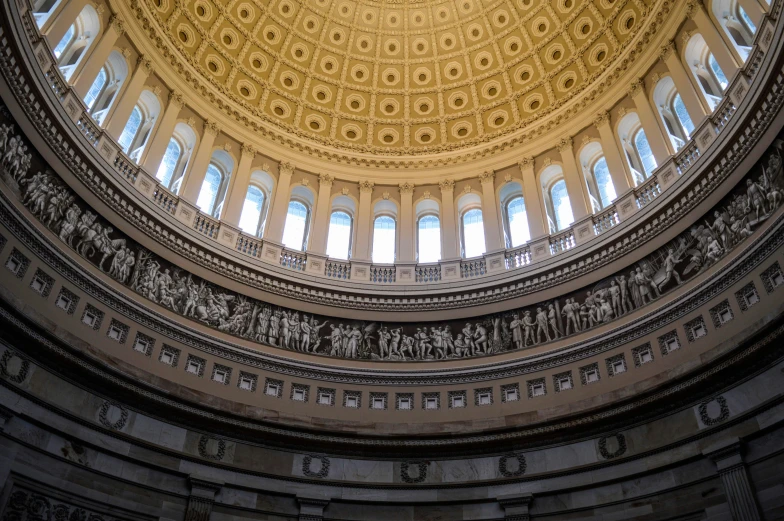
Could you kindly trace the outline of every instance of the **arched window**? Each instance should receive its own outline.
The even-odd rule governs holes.
[[[265,196],[261,189],[251,184],[248,188],[241,213],[239,224],[239,228],[246,233],[254,235],[258,235]]]
[[[418,263],[431,263],[438,262],[441,258],[441,244],[440,221],[436,215],[429,214],[421,217],[418,221],[417,231],[418,259]]]
[[[742,8],[737,0],[713,0],[711,4],[714,17],[717,20],[741,58],[745,61],[750,53],[753,42],[754,36],[757,31],[757,26],[753,21],[746,11]]]
[[[81,59],[86,55],[86,51],[101,33],[101,20],[95,8],[88,4],[82,10],[61,40],[55,47],[54,52],[58,67],[66,80],[70,79]]]
[[[686,143],[689,139],[694,129],[694,126],[684,103],[671,77],[667,76],[658,81],[654,89],[653,94],[654,102],[658,108],[660,117],[675,150],[680,150]]]
[[[350,256],[352,231],[352,219],[350,215],[343,211],[335,211],[331,214],[328,232],[327,255],[332,258],[343,259],[348,259]]]
[[[680,95],[681,94],[676,94],[673,99],[672,106],[673,110],[677,117],[683,132],[687,139],[690,137],[695,128],[692,122],[685,105]]]
[[[484,231],[482,210],[478,208],[474,208],[463,213],[462,220],[462,235],[463,257],[468,258],[484,255],[486,249]]]
[[[699,90],[710,107],[714,109],[720,102],[724,91],[728,84],[726,76],[708,46],[702,35],[698,33],[690,37],[686,45],[684,53],[685,61],[689,66],[697,82]]]
[[[557,231],[563,230],[571,225],[574,220],[565,181],[561,179],[552,185],[550,192],[550,197],[553,207]]]
[[[657,166],[657,163],[652,151],[651,147],[638,115],[636,112],[629,112],[621,118],[618,123],[617,132],[635,184],[638,185],[644,182],[644,180],[650,176]]]
[[[729,82],[721,68],[715,58],[711,52],[708,57],[708,61],[710,68],[714,75],[715,79],[721,88],[722,92],[725,90],[729,83]]]
[[[396,244],[396,221],[390,216],[383,215],[376,218],[374,222],[372,258],[373,263],[380,264],[391,264],[395,262]]]
[[[58,62],[62,55],[72,42],[75,36],[75,25],[71,25],[64,36],[57,45],[53,51],[53,53]]]
[[[657,163],[651,149],[646,135],[643,129],[639,128],[634,135],[634,148],[638,157],[644,173],[646,177],[649,177],[653,171],[657,167]]]
[[[134,141],[142,122],[142,113],[137,105],[133,110],[131,115],[118,141],[118,143],[123,151],[127,154],[133,141]]]
[[[100,125],[103,123],[104,119],[117,95],[128,73],[128,67],[127,62],[121,53],[116,50],[110,53],[106,63],[97,76],[93,83],[84,100],[93,119]]]
[[[605,157],[602,157],[593,163],[593,176],[597,186],[601,201],[602,208],[609,206],[616,197],[616,194]]]
[[[509,247],[516,247],[530,241],[530,235],[524,199],[520,196],[514,198],[506,204],[506,218],[508,225]]]
[[[144,90],[141,94],[118,141],[123,151],[128,155],[130,159],[138,163],[145,148],[161,107],[158,97],[149,90]]]
[[[166,150],[156,175],[157,179],[166,187],[169,187],[173,175],[181,155],[181,147],[173,137],[169,143]]]
[[[301,202],[292,200],[289,204],[284,229],[282,242],[287,248],[301,251],[305,249],[306,232],[309,220],[309,212],[307,207]]]
[[[84,99],[84,101],[87,106],[88,110],[92,108],[95,102],[106,84],[107,78],[106,68],[102,68],[95,79]]]
[[[214,208],[216,199],[222,182],[223,176],[221,172],[213,163],[208,165],[207,171],[198,196],[196,204],[202,212],[212,215]]]
[[[36,0],[33,4],[34,17],[37,25],[40,29],[51,16],[55,8],[62,0]]]

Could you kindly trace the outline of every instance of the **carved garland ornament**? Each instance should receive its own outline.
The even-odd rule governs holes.
[[[429,462],[425,461],[403,461],[401,463],[400,472],[401,480],[406,483],[415,484],[424,482],[427,478]],[[410,472],[410,467],[416,467],[417,471],[416,475],[412,476]]]
[[[621,456],[625,454],[627,449],[626,438],[622,433],[616,433],[615,435],[600,438],[598,445],[601,456],[606,459],[613,459]],[[616,450],[612,452],[609,451],[607,445],[609,439],[615,437],[618,446]]]
[[[313,455],[309,454],[304,456],[302,462],[302,471],[304,475],[321,479],[326,478],[329,473],[331,463],[328,457],[320,455]],[[313,471],[311,467],[314,459],[320,461],[320,466],[317,471]]]
[[[128,420],[129,414],[128,410],[121,405],[120,404],[107,401],[104,401],[99,411],[99,420],[101,424],[110,429],[117,430],[117,431],[122,430]],[[120,411],[120,417],[113,422],[108,419],[108,414],[112,406]]]
[[[198,445],[198,453],[203,458],[218,461],[222,461],[225,455],[226,445],[224,439],[214,438],[206,435],[202,435],[199,440]],[[208,451],[208,445],[211,440],[214,441],[217,446],[216,450],[213,454]]]
[[[9,348],[5,351],[0,359],[0,374],[1,374],[10,381],[17,384],[22,383],[27,377],[30,367],[30,362]],[[18,359],[18,367],[15,372],[11,372],[9,365],[14,359]]]
[[[704,425],[709,426],[716,425],[728,419],[730,414],[727,402],[723,396],[719,395],[713,399],[699,404],[698,410],[700,418]],[[711,417],[708,411],[708,407],[712,402],[716,402],[719,406],[719,416]]]
[[[522,476],[527,471],[527,463],[524,454],[520,453],[510,453],[500,457],[498,464],[499,473],[503,476],[509,478]],[[515,460],[517,463],[517,469],[512,471],[509,467],[509,462]]]

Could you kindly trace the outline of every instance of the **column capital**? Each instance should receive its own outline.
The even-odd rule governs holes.
[[[439,187],[442,193],[447,192],[453,192],[455,185],[455,181],[450,179],[444,179],[439,182]]]
[[[594,125],[598,128],[607,125],[609,125],[610,121],[610,115],[608,111],[599,112],[595,117],[594,121]]]
[[[142,68],[148,76],[152,74],[155,69],[151,59],[145,55],[140,55],[137,59],[137,66]]]
[[[661,46],[660,51],[660,58],[665,61],[671,57],[675,51],[675,44],[673,40],[669,40],[668,42]]]
[[[686,17],[693,19],[698,13],[702,6],[701,2],[698,0],[689,0],[687,4],[686,11]]]
[[[204,124],[204,132],[213,136],[217,136],[219,132],[219,126],[215,121],[211,120],[206,120]]]
[[[409,195],[413,194],[414,189],[414,185],[412,183],[407,182],[399,184],[399,190],[402,196],[403,195]]]
[[[250,156],[250,159],[253,159],[257,153],[257,150],[253,145],[245,143],[241,145],[241,152],[242,156]]]
[[[360,193],[372,193],[375,183],[372,181],[365,180],[359,182],[359,187]]]
[[[644,84],[642,79],[638,78],[630,83],[627,89],[627,94],[633,98],[640,94],[644,92]]]
[[[521,159],[518,163],[518,165],[521,171],[533,170],[535,162],[533,156],[526,156]]]
[[[329,188],[331,187],[334,181],[334,176],[325,173],[321,173],[320,175],[319,173],[319,185],[324,187]]]
[[[492,183],[494,180],[495,175],[494,171],[490,170],[482,172],[479,176],[480,182],[480,183],[484,184],[485,183]]]
[[[557,144],[557,148],[560,153],[564,153],[573,149],[573,141],[571,137],[566,138],[562,138]]]
[[[120,15],[114,14],[110,18],[109,23],[112,28],[120,35],[124,34],[125,30],[125,21]]]
[[[182,94],[178,91],[175,90],[170,92],[169,97],[169,103],[181,108],[184,106],[184,100]]]
[[[295,169],[295,165],[288,161],[281,161],[279,165],[279,171],[280,175],[286,175],[291,176]]]

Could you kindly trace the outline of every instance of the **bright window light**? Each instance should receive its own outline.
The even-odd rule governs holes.
[[[517,197],[508,203],[507,208],[507,215],[509,227],[511,246],[516,247],[530,240],[530,235],[524,199],[521,197]]]
[[[340,211],[336,211],[331,214],[328,233],[327,254],[330,258],[345,259],[349,259],[351,236],[351,218],[347,213]]]
[[[290,201],[288,211],[285,223],[282,243],[288,248],[302,251],[304,244],[304,237],[306,228],[308,211],[304,204],[297,201]]]
[[[177,140],[171,139],[167,148],[156,175],[161,184],[168,188],[179,158],[181,153],[180,145],[175,141]]]
[[[372,259],[373,263],[382,264],[391,264],[395,262],[395,220],[388,216],[382,216],[375,219],[374,226],[373,242]]]
[[[574,220],[569,198],[564,180],[560,180],[551,187],[551,197],[556,219],[556,226],[559,231],[564,229],[571,225]]]
[[[481,256],[485,253],[485,242],[482,212],[479,208],[474,208],[464,213],[463,216],[464,253],[466,258]]]
[[[212,163],[208,167],[196,204],[203,212],[211,215],[213,212],[215,202],[222,178],[220,171]]]
[[[616,198],[616,194],[607,163],[604,157],[602,157],[595,163],[593,168],[595,180],[598,188],[603,208],[606,208]]]
[[[256,235],[258,228],[260,218],[264,200],[264,193],[258,187],[251,185],[247,191],[240,218],[239,225],[241,230],[249,234]]]
[[[440,224],[439,218],[434,215],[427,215],[419,219],[418,228],[418,262],[423,263],[429,263],[438,262],[441,257],[441,247]]]

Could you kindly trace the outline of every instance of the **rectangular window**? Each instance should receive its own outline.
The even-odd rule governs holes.
[[[279,395],[280,389],[279,385],[275,383],[269,383],[267,384],[265,392],[266,395],[277,397]]]
[[[490,405],[491,403],[491,397],[490,393],[480,393],[478,396],[478,401],[479,405]]]
[[[83,320],[82,318],[83,323],[91,327],[93,327],[97,319],[97,316],[91,312],[90,311],[86,311],[83,316]]]
[[[161,353],[160,357],[160,361],[168,365],[172,365],[173,360],[174,358],[172,353],[167,351],[165,351]]]
[[[16,258],[14,257],[10,257],[6,265],[9,270],[13,273],[16,274],[18,271],[22,263]]]
[[[617,361],[612,364],[613,374],[617,374],[622,373],[626,371],[625,363],[621,360]]]
[[[509,402],[510,401],[517,401],[519,397],[518,398],[518,393],[517,389],[507,389],[504,391],[505,401]]]
[[[646,349],[641,351],[640,352],[639,354],[641,363],[645,363],[650,362],[653,360],[652,352],[648,349]]]
[[[145,340],[141,338],[137,338],[135,343],[134,346],[134,350],[139,351],[137,352],[147,353],[147,351],[149,347],[149,343]]]
[[[452,407],[455,408],[460,408],[465,407],[465,398],[462,396],[453,396],[452,399]]]
[[[353,408],[357,408],[359,402],[357,397],[355,396],[347,396],[346,399],[346,407]]]
[[[331,405],[332,401],[331,399],[331,395],[328,393],[323,392],[319,394],[319,403],[322,405]]]
[[[677,339],[675,338],[670,338],[665,341],[665,344],[667,352],[671,352],[678,349],[679,348],[679,344]]]
[[[567,377],[563,377],[558,381],[560,390],[567,390],[572,388],[572,384],[571,379]]]
[[[192,374],[196,374],[199,375],[201,366],[198,362],[191,360],[187,362],[186,371]]]
[[[38,293],[42,293],[45,287],[45,282],[38,277],[35,277],[31,283],[31,288]]]
[[[110,326],[110,327],[107,333],[108,337],[114,340],[120,340],[122,333],[121,329],[116,326]]]
[[[305,391],[302,389],[294,389],[292,396],[292,399],[296,401],[305,401]]]
[[[70,298],[62,294],[57,297],[56,306],[64,310],[68,310],[72,302]]]
[[[592,383],[598,381],[599,379],[598,371],[594,369],[590,369],[585,372],[585,378],[587,382]]]
[[[545,393],[545,387],[543,383],[535,383],[537,384],[533,384],[531,388],[533,397],[534,396],[543,396]]]
[[[372,408],[375,409],[384,409],[384,398],[380,397],[374,397],[372,400]]]
[[[399,403],[399,409],[404,410],[410,410],[412,407],[412,401],[411,399],[406,397],[407,398],[400,398]]]
[[[427,398],[425,401],[425,408],[429,410],[434,410],[438,408],[438,402],[436,398]]]
[[[240,378],[239,385],[240,389],[249,391],[252,390],[253,384],[253,380],[249,377],[245,376]]]
[[[216,369],[213,376],[213,380],[220,383],[225,384],[227,379],[227,374],[224,370],[218,369]]]
[[[692,335],[695,339],[703,337],[706,335],[706,330],[704,324],[700,323],[692,327]]]

